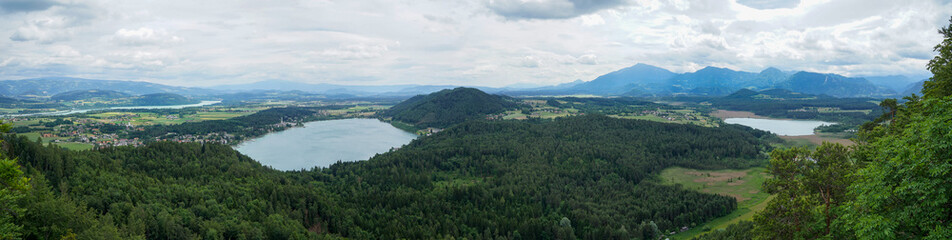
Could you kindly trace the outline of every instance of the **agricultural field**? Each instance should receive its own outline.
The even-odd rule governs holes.
[[[91,144],[84,143],[66,142],[63,142],[59,143],[53,143],[57,145],[71,150],[78,151],[93,149],[95,147]]]
[[[690,109],[676,109],[672,110],[664,109],[659,109],[657,110],[610,115],[608,116],[627,119],[636,119],[670,123],[691,124],[709,127],[718,127],[716,121],[705,115],[697,111]]]
[[[663,184],[680,185],[685,188],[703,192],[731,196],[738,200],[738,208],[730,214],[696,226],[687,231],[673,235],[670,239],[690,239],[708,231],[725,228],[729,225],[744,220],[751,220],[755,213],[765,208],[768,201],[772,196],[761,191],[761,187],[765,179],[770,178],[765,169],[760,167],[738,170],[698,170],[676,167],[666,168],[661,173],[659,179]]]
[[[368,117],[374,114],[378,111],[389,109],[392,106],[376,105],[357,105],[357,106],[336,110],[326,110],[327,113],[333,115],[352,115],[364,117]]]
[[[113,111],[96,113],[87,115],[89,117],[95,119],[100,122],[107,123],[131,124],[135,126],[141,126],[162,124],[166,125],[171,124],[180,124],[186,122],[194,122],[212,120],[220,120],[253,114],[256,110],[238,111],[222,109],[210,109],[207,111],[201,111],[193,113],[183,114],[160,114],[152,112],[120,111]]]

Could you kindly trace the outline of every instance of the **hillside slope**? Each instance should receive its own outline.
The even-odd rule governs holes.
[[[453,89],[444,90],[426,95],[419,95],[406,100],[392,107],[382,115],[391,117],[395,120],[412,124],[420,128],[433,127],[443,128],[472,119],[481,118],[488,114],[499,113],[515,107],[515,104],[497,95],[491,95],[477,89],[460,87]]]
[[[120,92],[128,94],[138,95],[156,93],[200,94],[204,94],[209,92],[208,90],[195,88],[180,87],[137,81],[100,80],[62,77],[49,77],[45,78],[38,78],[18,80],[6,80],[0,81],[0,95],[9,96],[30,95],[51,96],[60,93],[84,89],[91,89],[108,90]]]
[[[664,90],[665,82],[676,74],[665,69],[645,64],[640,63],[633,66],[616,71],[600,76],[592,81],[581,83],[570,88],[569,91],[577,93],[605,95],[614,95],[626,93],[633,89],[637,89],[642,92],[647,93],[657,93]]]
[[[185,97],[181,95],[170,93],[156,93],[152,94],[148,94],[136,97],[132,101],[133,105],[146,106],[154,106],[173,105],[177,105],[198,103],[200,101],[193,100],[189,98]]]
[[[92,90],[78,90],[65,92],[54,95],[51,98],[51,100],[58,101],[65,101],[88,100],[92,99],[107,100],[117,99],[129,97],[131,95],[115,91],[107,90],[90,89]]]
[[[893,95],[896,93],[890,90],[876,86],[864,78],[851,78],[835,74],[825,74],[801,71],[793,75],[785,81],[777,85],[777,87],[797,92],[809,94],[822,94],[837,97],[880,97]]]

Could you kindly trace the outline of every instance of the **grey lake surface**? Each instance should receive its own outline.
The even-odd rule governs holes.
[[[395,147],[399,147],[415,139],[417,135],[396,128],[388,123],[373,119],[345,119],[339,120],[318,121],[305,123],[303,128],[297,127],[274,133],[243,143],[235,147],[240,152],[264,164],[279,170],[291,170],[310,169],[314,167],[327,167],[339,161],[355,161],[366,160],[378,153],[386,152]]]
[[[133,109],[179,109],[191,107],[196,107],[216,104],[222,101],[202,101],[199,103],[194,104],[174,105],[152,106],[133,106],[117,107],[99,108],[89,109],[69,110],[50,112],[33,113],[25,114],[18,114],[2,115],[5,117],[19,117],[42,116],[59,116],[72,114],[79,113],[83,113],[93,111],[103,110],[118,109],[128,110]]]
[[[830,125],[834,123],[820,121],[802,120],[761,119],[754,118],[727,118],[723,122],[733,124],[738,124],[761,130],[769,131],[778,135],[792,136],[814,135],[814,128],[824,125]]]

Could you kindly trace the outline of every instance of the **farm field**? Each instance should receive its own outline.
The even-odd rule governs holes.
[[[699,170],[677,167],[671,167],[662,171],[659,178],[662,183],[672,185],[679,184],[685,188],[707,193],[712,193],[731,196],[738,200],[738,208],[730,214],[696,226],[687,231],[670,236],[671,239],[691,239],[708,231],[725,228],[729,225],[744,220],[750,220],[756,213],[765,208],[768,201],[772,196],[761,191],[761,187],[765,179],[769,178],[765,168],[759,167],[740,170]]]

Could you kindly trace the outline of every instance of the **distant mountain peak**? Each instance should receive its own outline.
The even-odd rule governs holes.
[[[777,68],[773,67],[768,67],[760,72],[760,74],[783,74],[783,71]]]
[[[703,71],[712,71],[719,70],[717,71],[725,70],[729,70],[733,71],[733,70],[726,68],[717,67],[713,66],[708,66],[703,68],[699,70],[698,71],[698,72]]]

